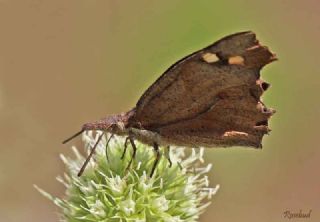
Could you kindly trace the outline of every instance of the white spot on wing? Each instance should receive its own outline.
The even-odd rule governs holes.
[[[206,53],[202,55],[203,60],[208,63],[211,63],[219,61],[219,59],[216,54],[210,53]]]
[[[228,58],[228,63],[231,65],[244,65],[244,58],[241,56],[233,56]]]

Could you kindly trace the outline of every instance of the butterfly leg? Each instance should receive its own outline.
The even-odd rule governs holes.
[[[171,168],[172,164],[172,162],[170,158],[170,146],[167,146],[167,158],[169,162],[169,168]]]
[[[114,134],[110,134],[112,135],[108,138],[106,145],[106,157],[109,162],[108,151],[108,146],[111,139],[113,138]]]
[[[135,144],[133,138],[129,136],[129,140],[131,145],[133,149],[133,155],[132,153],[131,159],[126,169],[126,171],[129,169],[132,163],[132,162],[136,155],[136,151],[137,149]]]
[[[153,148],[154,146],[154,150],[156,154],[156,158],[153,165],[150,175],[150,177],[151,179],[153,175],[156,167],[159,161],[161,156],[160,155],[159,147],[157,143],[154,143]]]
[[[96,149],[98,144],[102,138],[105,133],[102,133],[98,138],[98,139],[95,144],[92,148],[89,155],[82,166],[77,175],[79,176],[77,177],[80,177],[85,169],[91,158]]]
[[[124,149],[123,153],[121,157],[121,160],[123,160],[127,149],[127,144],[129,140],[129,136],[128,138],[127,136],[124,144]]]
[[[177,162],[177,164],[180,170],[183,170],[183,168],[180,162]]]

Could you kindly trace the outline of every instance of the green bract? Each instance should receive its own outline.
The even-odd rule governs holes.
[[[203,149],[192,149],[187,157],[184,148],[170,148],[170,155],[173,165],[169,167],[168,155],[161,148],[162,157],[152,178],[148,177],[154,161],[154,153],[152,148],[136,141],[137,149],[137,154],[129,170],[125,171],[132,153],[130,144],[125,157],[122,161],[121,159],[124,147],[124,139],[120,137],[114,137],[109,144],[107,161],[106,154],[106,138],[102,139],[93,160],[91,160],[83,175],[79,178],[77,174],[85,159],[74,146],[73,148],[76,158],[72,159],[61,155],[61,159],[66,164],[67,170],[63,177],[57,177],[58,181],[66,186],[66,194],[64,199],[56,198],[35,186],[41,193],[50,199],[63,210],[61,221],[75,222],[86,221],[133,221],[137,222],[150,221],[170,222],[197,221],[199,216],[211,202],[204,201],[214,195],[219,187],[209,188],[209,182],[206,173],[211,169],[211,163],[205,167],[199,166],[203,160]],[[97,138],[92,136],[92,131],[83,135],[86,150],[93,146]]]

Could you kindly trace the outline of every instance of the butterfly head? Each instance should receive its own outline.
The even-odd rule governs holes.
[[[125,118],[124,120],[121,114],[119,115],[114,115],[106,117],[97,121],[86,123],[82,126],[82,130],[84,131],[91,130],[99,130],[109,132],[116,133],[120,132],[125,131],[126,125]]]
[[[115,134],[125,134],[127,133],[130,120],[132,113],[131,111],[128,112],[109,116],[94,122],[87,123],[83,125],[82,130],[86,131],[87,130],[99,130],[109,132]]]
[[[132,113],[130,110],[129,112],[116,115],[112,115],[96,121],[83,124],[82,129],[74,135],[64,141],[63,140],[63,144],[67,143],[67,142],[83,133],[85,131],[93,130],[97,130],[107,132],[109,132],[113,134],[122,135],[128,134],[128,128],[130,120],[131,115],[132,117]]]

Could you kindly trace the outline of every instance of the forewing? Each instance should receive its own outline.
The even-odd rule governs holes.
[[[260,69],[265,65],[275,60],[275,56],[265,47],[259,44],[254,33],[250,32],[242,32],[224,38],[211,45],[184,58],[173,65],[146,91],[137,103],[135,119],[145,129],[159,132],[163,134],[185,136],[186,132],[203,131],[196,137],[209,137],[213,135],[233,135],[241,135],[233,132],[242,132],[248,136],[255,135],[251,146],[256,146],[261,143],[260,133],[256,134],[256,125],[262,123],[265,127],[267,119],[260,111],[264,109],[260,99],[262,92],[269,86],[260,79]],[[226,142],[220,144],[230,145]],[[200,128],[195,128],[198,124]]]

